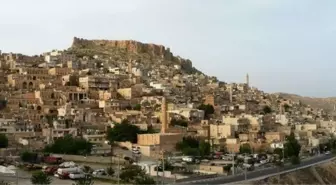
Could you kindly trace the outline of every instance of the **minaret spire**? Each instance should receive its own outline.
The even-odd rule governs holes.
[[[162,98],[161,113],[161,120],[162,124],[161,127],[161,133],[166,133],[167,127],[168,127],[167,108],[167,102],[165,97]]]

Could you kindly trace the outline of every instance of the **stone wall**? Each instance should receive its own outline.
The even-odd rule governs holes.
[[[118,162],[118,160],[120,160],[120,164],[127,164],[127,161],[123,160],[125,159],[120,159],[116,157],[111,157],[93,156],[85,156],[75,155],[71,155],[55,154],[55,156],[61,157],[66,161],[80,162],[85,163],[94,163],[105,164],[109,164],[112,162],[113,164],[117,164]]]

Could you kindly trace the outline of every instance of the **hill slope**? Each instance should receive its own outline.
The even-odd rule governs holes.
[[[300,101],[304,104],[305,104],[309,105],[314,108],[319,108],[323,109],[327,111],[332,111],[334,107],[335,104],[336,106],[336,98],[332,97],[328,98],[324,98],[306,97],[293,94],[283,93],[274,93],[277,95],[284,98],[289,99],[296,101]]]
[[[306,184],[336,184],[336,160],[331,162],[312,167],[304,169],[290,173],[279,176],[276,176],[272,177],[262,180],[250,183],[254,185],[267,184],[273,185],[274,184]]]

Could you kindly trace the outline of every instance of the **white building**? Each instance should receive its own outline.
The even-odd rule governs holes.
[[[289,119],[287,119],[287,116],[283,114],[279,114],[275,116],[275,120],[276,122],[281,124],[282,125],[287,126],[289,122]]]

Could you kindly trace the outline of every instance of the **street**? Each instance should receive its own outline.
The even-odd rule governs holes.
[[[3,180],[7,182],[12,182],[10,183],[14,184],[18,183],[18,185],[32,185],[32,183],[30,181],[30,176],[25,176],[19,175],[19,177],[6,175],[0,174],[0,180]],[[54,177],[50,177],[52,178],[52,185],[73,185],[74,181],[70,180],[62,180]],[[112,183],[104,182],[97,182],[94,184],[101,185],[109,185]]]
[[[21,170],[19,170],[19,172],[18,176],[14,175],[4,174],[0,174],[0,180],[3,180],[7,182],[11,182],[12,184],[25,185],[32,185],[31,181],[30,183],[31,174],[28,172]],[[70,180],[62,180],[51,176],[52,181],[52,185],[73,185],[74,181]],[[112,183],[104,182],[97,182],[94,184],[105,185],[109,185]]]
[[[294,169],[321,162],[322,161],[333,158],[335,156],[331,155],[323,155],[315,157],[309,160],[305,160],[303,161],[298,165],[292,166],[294,165],[282,167],[281,169],[277,168],[269,168],[264,170],[248,172],[246,175],[246,180],[256,179],[257,178],[269,175],[270,174],[278,174],[276,173]],[[203,179],[186,182],[178,183],[179,185],[186,184],[201,184],[205,183],[210,184],[222,184],[233,183],[243,181],[245,180],[245,175],[244,173],[242,174],[238,174],[234,176],[226,176],[208,179]]]

